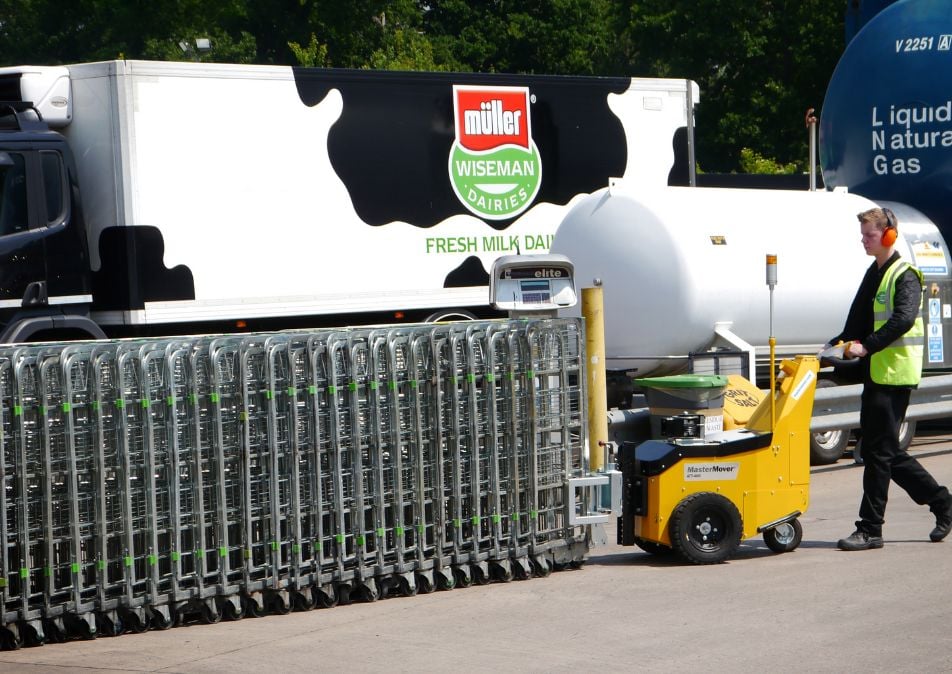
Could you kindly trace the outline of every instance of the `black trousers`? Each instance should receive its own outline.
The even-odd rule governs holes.
[[[907,409],[911,393],[909,388],[879,385],[867,380],[864,385],[861,401],[862,458],[864,463],[863,486],[864,492],[859,511],[860,520],[856,522],[857,530],[881,537],[890,480],[894,481],[919,505],[929,504],[934,514],[944,512],[952,498],[946,486],[940,486],[915,458],[899,448],[898,431]]]

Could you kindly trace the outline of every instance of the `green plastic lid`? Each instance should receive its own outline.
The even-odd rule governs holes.
[[[688,374],[636,379],[635,383],[649,388],[670,389],[692,389],[715,388],[725,388],[728,382],[727,377],[720,375],[701,375]]]

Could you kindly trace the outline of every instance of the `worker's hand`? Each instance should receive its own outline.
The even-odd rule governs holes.
[[[869,353],[860,341],[851,341],[844,353],[844,357],[847,359],[859,358],[864,357]]]
[[[821,360],[821,364],[828,359],[838,360],[843,359],[846,357],[844,352],[848,344],[840,341],[834,345],[828,342],[824,347],[817,355]]]

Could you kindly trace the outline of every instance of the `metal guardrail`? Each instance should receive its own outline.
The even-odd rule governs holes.
[[[815,393],[813,413],[810,430],[817,432],[860,427],[860,397],[862,390],[862,384],[855,384],[831,387],[818,388]],[[906,417],[907,421],[917,421],[952,416],[952,375],[925,376],[912,394]]]

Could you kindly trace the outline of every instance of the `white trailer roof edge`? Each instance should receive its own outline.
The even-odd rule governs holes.
[[[249,79],[293,79],[293,69],[289,66],[280,66],[191,62],[178,62],[131,60],[114,60],[88,63],[71,64],[67,66],[72,78],[99,77],[108,75],[127,76],[163,76]]]

